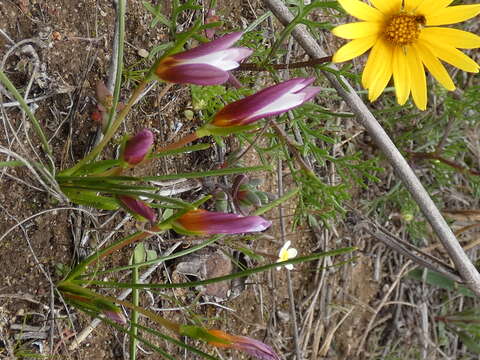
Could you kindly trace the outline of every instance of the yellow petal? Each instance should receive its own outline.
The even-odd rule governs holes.
[[[444,61],[464,71],[475,73],[478,73],[479,69],[479,65],[473,60],[462,52],[451,46],[445,45],[439,42],[434,44],[430,43],[430,46],[435,56]]]
[[[402,4],[402,0],[391,0],[387,1],[383,0],[370,0],[374,7],[376,8],[385,15],[391,15],[395,13],[399,12]]]
[[[383,39],[379,39],[379,40],[376,44],[378,47],[378,59],[375,63],[376,65],[378,64],[377,68],[372,70],[371,78],[369,86],[369,100],[373,102],[378,98],[385,88],[389,81],[392,75],[392,68],[393,48],[388,42]]]
[[[382,25],[377,22],[353,22],[355,23],[350,23],[338,26],[333,29],[332,33],[337,36],[346,39],[355,39],[373,35],[377,35],[382,29]]]
[[[451,28],[439,27],[427,27],[422,30],[420,37],[427,39],[431,43],[441,42],[442,44],[452,46],[456,48],[472,49],[480,47],[480,36],[476,35],[472,33],[456,29]]]
[[[357,0],[337,0],[340,4],[345,10],[349,14],[361,20],[370,21],[380,21],[384,20],[384,16],[381,12],[374,8],[361,1]]]
[[[408,11],[408,12],[416,10],[423,2],[427,1],[429,0],[404,0],[404,10]]]
[[[422,41],[417,41],[417,44],[412,45],[417,51],[422,61],[427,68],[435,79],[439,82],[448,90],[452,91],[456,88],[451,78],[443,65],[434,54],[430,48],[429,43]]]
[[[436,37],[432,36],[429,32],[422,32],[422,33],[419,39],[420,41],[428,43],[430,48],[435,56],[456,67],[462,70],[469,72],[477,73],[479,69],[479,65],[469,57],[458,50],[453,46],[447,43],[443,42],[441,38]]]
[[[447,7],[455,0],[426,0],[418,6],[419,7],[415,9],[416,14],[424,15],[428,14],[433,15],[435,12]]]
[[[411,85],[411,91],[413,99],[417,107],[421,110],[425,110],[427,102],[427,92],[426,79],[424,67],[419,56],[417,49],[413,47],[409,47],[408,51],[407,56],[409,71],[411,79],[410,81]]]
[[[426,12],[424,15],[426,19],[426,25],[431,26],[452,24],[464,21],[474,17],[480,13],[480,5],[462,5],[456,6],[447,7],[433,13]]]
[[[375,35],[371,36],[353,40],[348,43],[340,48],[334,55],[332,61],[336,63],[339,62],[343,62],[359,56],[365,52],[373,46],[378,37]]]
[[[400,105],[403,105],[407,100],[409,96],[410,92],[410,76],[407,57],[402,47],[396,46],[394,49],[392,65],[392,69],[397,100]]]
[[[366,89],[370,88],[372,82],[378,72],[379,67],[381,67],[383,62],[382,55],[383,44],[381,40],[378,40],[373,47],[370,53],[362,74],[362,86]]]

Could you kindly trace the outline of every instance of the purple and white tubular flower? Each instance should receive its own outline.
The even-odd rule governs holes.
[[[215,330],[207,330],[208,333],[218,339],[220,341],[211,340],[208,342],[212,345],[222,348],[231,348],[242,351],[258,359],[263,360],[280,360],[280,358],[271,347],[262,342],[255,339],[244,336],[231,335],[220,330]]]
[[[123,325],[127,324],[127,321],[125,317],[122,313],[121,310],[117,311],[111,310],[103,310],[103,312],[104,316],[117,323]]]
[[[238,67],[240,62],[251,54],[253,50],[243,47],[231,47],[235,42],[241,38],[243,32],[235,32],[223,36],[210,42],[202,44],[192,49],[165,57],[158,64],[155,70],[155,74],[161,79],[168,82],[185,84],[208,85],[216,85],[224,83],[229,79],[229,71]]]
[[[262,231],[271,226],[271,222],[259,216],[243,216],[235,214],[218,212],[212,212],[200,209],[195,209],[187,212],[171,223],[173,230],[181,234],[194,235],[229,234],[233,234]]]
[[[147,220],[151,223],[154,223],[156,220],[156,215],[155,211],[144,202],[132,196],[126,195],[118,195],[117,198],[125,209],[132,213],[132,214],[137,215]]]
[[[126,142],[124,150],[122,156],[123,161],[129,165],[134,166],[140,163],[145,159],[149,152],[153,144],[154,139],[154,135],[149,129],[144,129]]]
[[[209,126],[219,127],[223,128],[227,127],[247,125],[259,119],[283,113],[300,105],[310,100],[320,91],[319,87],[309,86],[314,82],[315,78],[295,78],[273,86],[264,89],[250,96],[227,105],[218,112]]]

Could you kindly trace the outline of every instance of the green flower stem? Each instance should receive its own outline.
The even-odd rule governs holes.
[[[131,303],[130,302],[103,295],[96,293],[92,293],[89,295],[93,298],[88,300],[99,300],[103,301],[107,303],[115,303],[136,311],[161,325],[179,334],[180,324],[171,321],[164,318],[153,312]],[[78,290],[78,292],[83,292],[86,290],[84,288],[72,282],[65,281],[58,284],[59,289],[66,298],[72,298],[75,300],[80,301],[77,299],[75,299],[76,295],[71,293],[62,291],[62,288],[69,289]]]
[[[120,249],[137,241],[146,239],[156,234],[156,233],[164,231],[170,228],[170,224],[159,224],[154,226],[148,231],[141,231],[137,232],[114,243],[103,250],[96,253],[90,256],[83,261],[75,267],[72,271],[67,277],[65,281],[70,281],[74,279],[83,274],[83,273],[88,266],[93,265],[103,258]]]
[[[183,178],[187,179],[214,176],[221,176],[246,173],[250,172],[267,171],[271,171],[273,167],[269,166],[264,165],[260,166],[226,168],[211,170],[210,171],[181,173],[156,176],[133,177],[131,176],[111,176],[99,179],[98,177],[92,176],[87,177],[73,176],[57,176],[58,183],[62,185],[70,185],[96,183],[107,180],[110,181],[135,182],[156,181],[163,181]]]
[[[52,156],[52,152],[47,139],[40,124],[34,115],[31,111],[30,108],[18,91],[1,69],[0,70],[0,81],[10,92],[19,103],[21,108],[27,115],[30,119],[34,127],[35,131],[39,137],[42,144],[43,149],[48,155]]]
[[[157,176],[147,176],[140,178],[144,181],[155,181],[170,180],[180,178],[194,178],[214,176],[221,176],[237,174],[241,174],[250,172],[267,171],[271,171],[272,167],[261,165],[263,166],[243,167],[227,168],[198,172],[181,173],[165,175]]]
[[[326,252],[313,254],[306,256],[294,258],[283,262],[273,263],[228,275],[205,280],[185,283],[161,284],[141,284],[125,283],[110,281],[79,280],[73,280],[78,284],[83,284],[94,285],[99,287],[116,288],[121,288],[156,289],[179,288],[187,288],[219,282],[247,276],[274,268],[279,266],[283,266],[289,264],[296,264],[304,262],[316,260],[323,257],[330,256],[335,256],[356,251],[357,247],[348,247]]]
[[[195,145],[183,147],[178,149],[174,149],[166,151],[162,151],[161,153],[157,153],[149,155],[150,158],[155,158],[162,157],[179,154],[198,151],[201,150],[205,150],[210,148],[211,144],[204,143],[200,143]]]
[[[129,359],[136,360],[137,358],[137,341],[136,337],[138,334],[138,330],[136,326],[131,326],[129,333],[130,338],[129,345]],[[132,294],[131,292],[133,306],[139,306],[140,293],[140,289],[132,289]],[[139,267],[135,266],[132,270],[132,280],[135,284],[139,282]],[[139,314],[136,310],[132,310],[131,313],[130,320],[131,324],[137,324],[139,319]],[[134,251],[132,258],[133,265],[136,265],[138,260],[137,251]],[[143,247],[142,254],[142,258],[144,258],[145,250]]]
[[[176,345],[202,357],[209,360],[219,360],[221,359],[212,356],[201,351],[178,340],[160,332],[148,327],[143,326],[139,324],[130,321],[130,326],[147,332]],[[153,350],[159,353],[167,359],[176,360],[172,357],[162,349],[154,345],[143,337],[135,335],[135,339],[136,339],[149,347]],[[130,332],[127,329],[109,319],[104,317],[101,320],[110,325],[119,331],[126,334]],[[95,318],[96,314],[88,314]]]
[[[120,267],[112,268],[107,270],[101,271],[97,271],[93,273],[82,274],[81,277],[89,278],[91,277],[119,271],[130,270],[135,266],[139,268],[156,264],[161,262],[166,261],[184,256],[193,253],[214,243],[223,237],[225,235],[215,235],[210,239],[205,241],[200,244],[193,246],[179,252],[166,256],[162,256],[158,258],[133,265],[128,265]]]
[[[165,152],[169,152],[173,150],[179,149],[192,142],[202,137],[197,134],[197,132],[194,132],[189,134],[175,142],[157,150],[153,156],[158,156],[158,154]]]
[[[63,185],[61,189],[69,190],[88,190],[95,191],[112,194],[123,195],[142,196],[164,202],[169,203],[173,205],[177,208],[183,209],[188,208],[192,208],[191,204],[190,204],[179,199],[158,195],[150,192],[124,189],[114,189],[106,187],[90,185],[81,185],[71,186]]]
[[[147,339],[138,335],[131,335],[137,340],[141,342],[152,349],[158,353],[166,359],[171,360],[177,360],[174,358],[164,350],[148,341]],[[131,334],[126,328],[121,326],[115,322],[105,317],[101,318],[101,320],[121,332],[127,334]],[[167,337],[166,335],[159,333],[164,336],[158,336],[163,338],[176,344],[173,338]],[[131,322],[130,323],[131,326],[137,328],[144,328],[139,325]],[[89,314],[93,317],[95,317],[95,314]]]
[[[188,350],[207,359],[212,360],[219,360],[218,358],[214,357],[203,352],[195,348],[175,339],[168,336],[159,332],[139,324],[131,324],[136,327],[137,327],[142,330],[164,339]]]
[[[69,175],[73,174],[85,165],[94,159],[99,154],[112,138],[115,134],[119,127],[125,119],[132,107],[136,101],[140,96],[150,81],[150,79],[148,76],[143,80],[142,80],[132,94],[130,98],[125,106],[118,115],[117,117],[105,134],[103,138],[98,145],[94,147],[91,152],[82,159],[73,167],[62,172],[62,174]]]

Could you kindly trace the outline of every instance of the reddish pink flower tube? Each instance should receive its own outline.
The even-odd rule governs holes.
[[[196,48],[172,55],[166,57],[160,61],[155,70],[155,74],[162,80],[174,83],[184,83],[200,85],[215,85],[224,83],[229,79],[229,75],[228,71],[237,68],[242,60],[251,54],[253,50],[242,47],[231,47],[235,42],[241,38],[242,32],[236,32],[221,37],[213,41],[202,44]]]
[[[113,321],[120,324],[125,325],[127,322],[126,318],[124,316],[119,309],[118,313],[117,311],[109,310],[103,310],[103,314],[108,318]]]
[[[125,195],[118,195],[117,198],[127,210],[134,214],[138,215],[146,219],[152,223],[154,223],[156,219],[156,215],[155,211],[146,204],[146,203],[131,196]]]
[[[208,330],[207,332],[212,335],[218,338],[224,342],[209,341],[210,344],[219,347],[228,348],[232,348],[238,350],[243,351],[252,356],[262,360],[280,360],[280,357],[275,353],[271,347],[267,345],[262,342],[248,337],[242,336],[231,335],[224,332],[220,330]]]
[[[207,211],[199,209],[195,209],[187,212],[173,222],[172,226],[175,231],[180,233],[204,235],[217,234],[233,234],[251,232],[258,232],[266,229],[271,226],[271,222],[259,216],[241,216],[241,215]]]
[[[123,160],[130,165],[135,165],[143,161],[145,157],[149,152],[154,140],[154,136],[152,132],[147,129],[143,129],[132,138],[127,141],[125,147],[123,154]]]
[[[225,127],[247,125],[259,119],[269,116],[277,115],[285,112],[300,105],[314,97],[320,90],[318,87],[308,86],[314,82],[314,78],[295,78],[264,89],[257,93],[227,105],[216,114],[213,121],[210,125],[221,127]]]

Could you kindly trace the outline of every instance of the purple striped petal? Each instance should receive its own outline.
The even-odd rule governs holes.
[[[183,84],[208,85],[216,85],[221,84],[227,81],[229,77],[228,72],[217,68],[211,65],[203,64],[185,64],[165,69],[161,74],[158,74],[160,78],[166,81]]]
[[[236,32],[224,36],[208,43],[203,44],[195,48],[163,58],[156,67],[155,72],[158,77],[163,80],[175,83],[188,83],[200,85],[212,85],[221,84],[227,81],[229,77],[225,72],[237,68],[242,60],[249,56],[253,51],[250,49],[242,47],[230,47],[242,36],[242,32]]]
[[[144,202],[133,197],[126,195],[119,195],[117,197],[127,210],[146,219],[152,223],[154,223],[156,219],[156,215],[155,211],[151,208]]]
[[[154,140],[154,136],[152,132],[147,129],[143,129],[132,138],[127,141],[123,154],[123,160],[130,165],[135,165],[141,162],[145,157],[148,153],[152,145]]]
[[[177,67],[178,65],[193,64],[207,64],[213,66],[217,68],[225,71],[229,70],[233,70],[239,66],[239,62],[251,54],[253,50],[246,48],[231,48],[212,53],[199,57],[191,59],[179,61]]]
[[[124,316],[120,311],[118,312],[111,310],[104,310],[103,313],[106,317],[115,322],[120,324],[125,325],[127,322],[126,318]]]
[[[188,233],[205,234],[233,234],[251,232],[258,232],[266,229],[271,226],[271,222],[259,216],[243,216],[235,214],[231,214],[218,212],[210,212],[205,210],[197,209],[196,210],[192,210],[184,214],[180,217],[172,224],[174,229],[180,233],[184,231]]]
[[[223,36],[217,39],[207,43],[204,43],[192,49],[176,54],[172,55],[172,57],[178,60],[184,60],[191,59],[210,54],[211,53],[223,50],[231,47],[234,43],[240,39],[243,34],[242,32],[235,32]]]
[[[262,342],[255,339],[243,336],[236,336],[237,341],[231,346],[236,349],[243,351],[252,356],[258,359],[263,360],[281,360],[271,347]]]
[[[320,88],[312,87],[308,86],[314,81],[314,78],[295,78],[279,84],[266,88],[255,94],[229,104],[219,111],[215,116],[212,125],[222,127],[241,125],[246,125],[258,119],[279,114],[298,106],[309,100],[319,92]]]
[[[209,334],[218,339],[216,342],[215,339],[207,341],[212,345],[222,348],[233,348],[244,352],[260,360],[280,360],[280,358],[271,347],[262,342],[255,339],[244,336],[231,335],[221,330],[212,329],[207,331]]]

